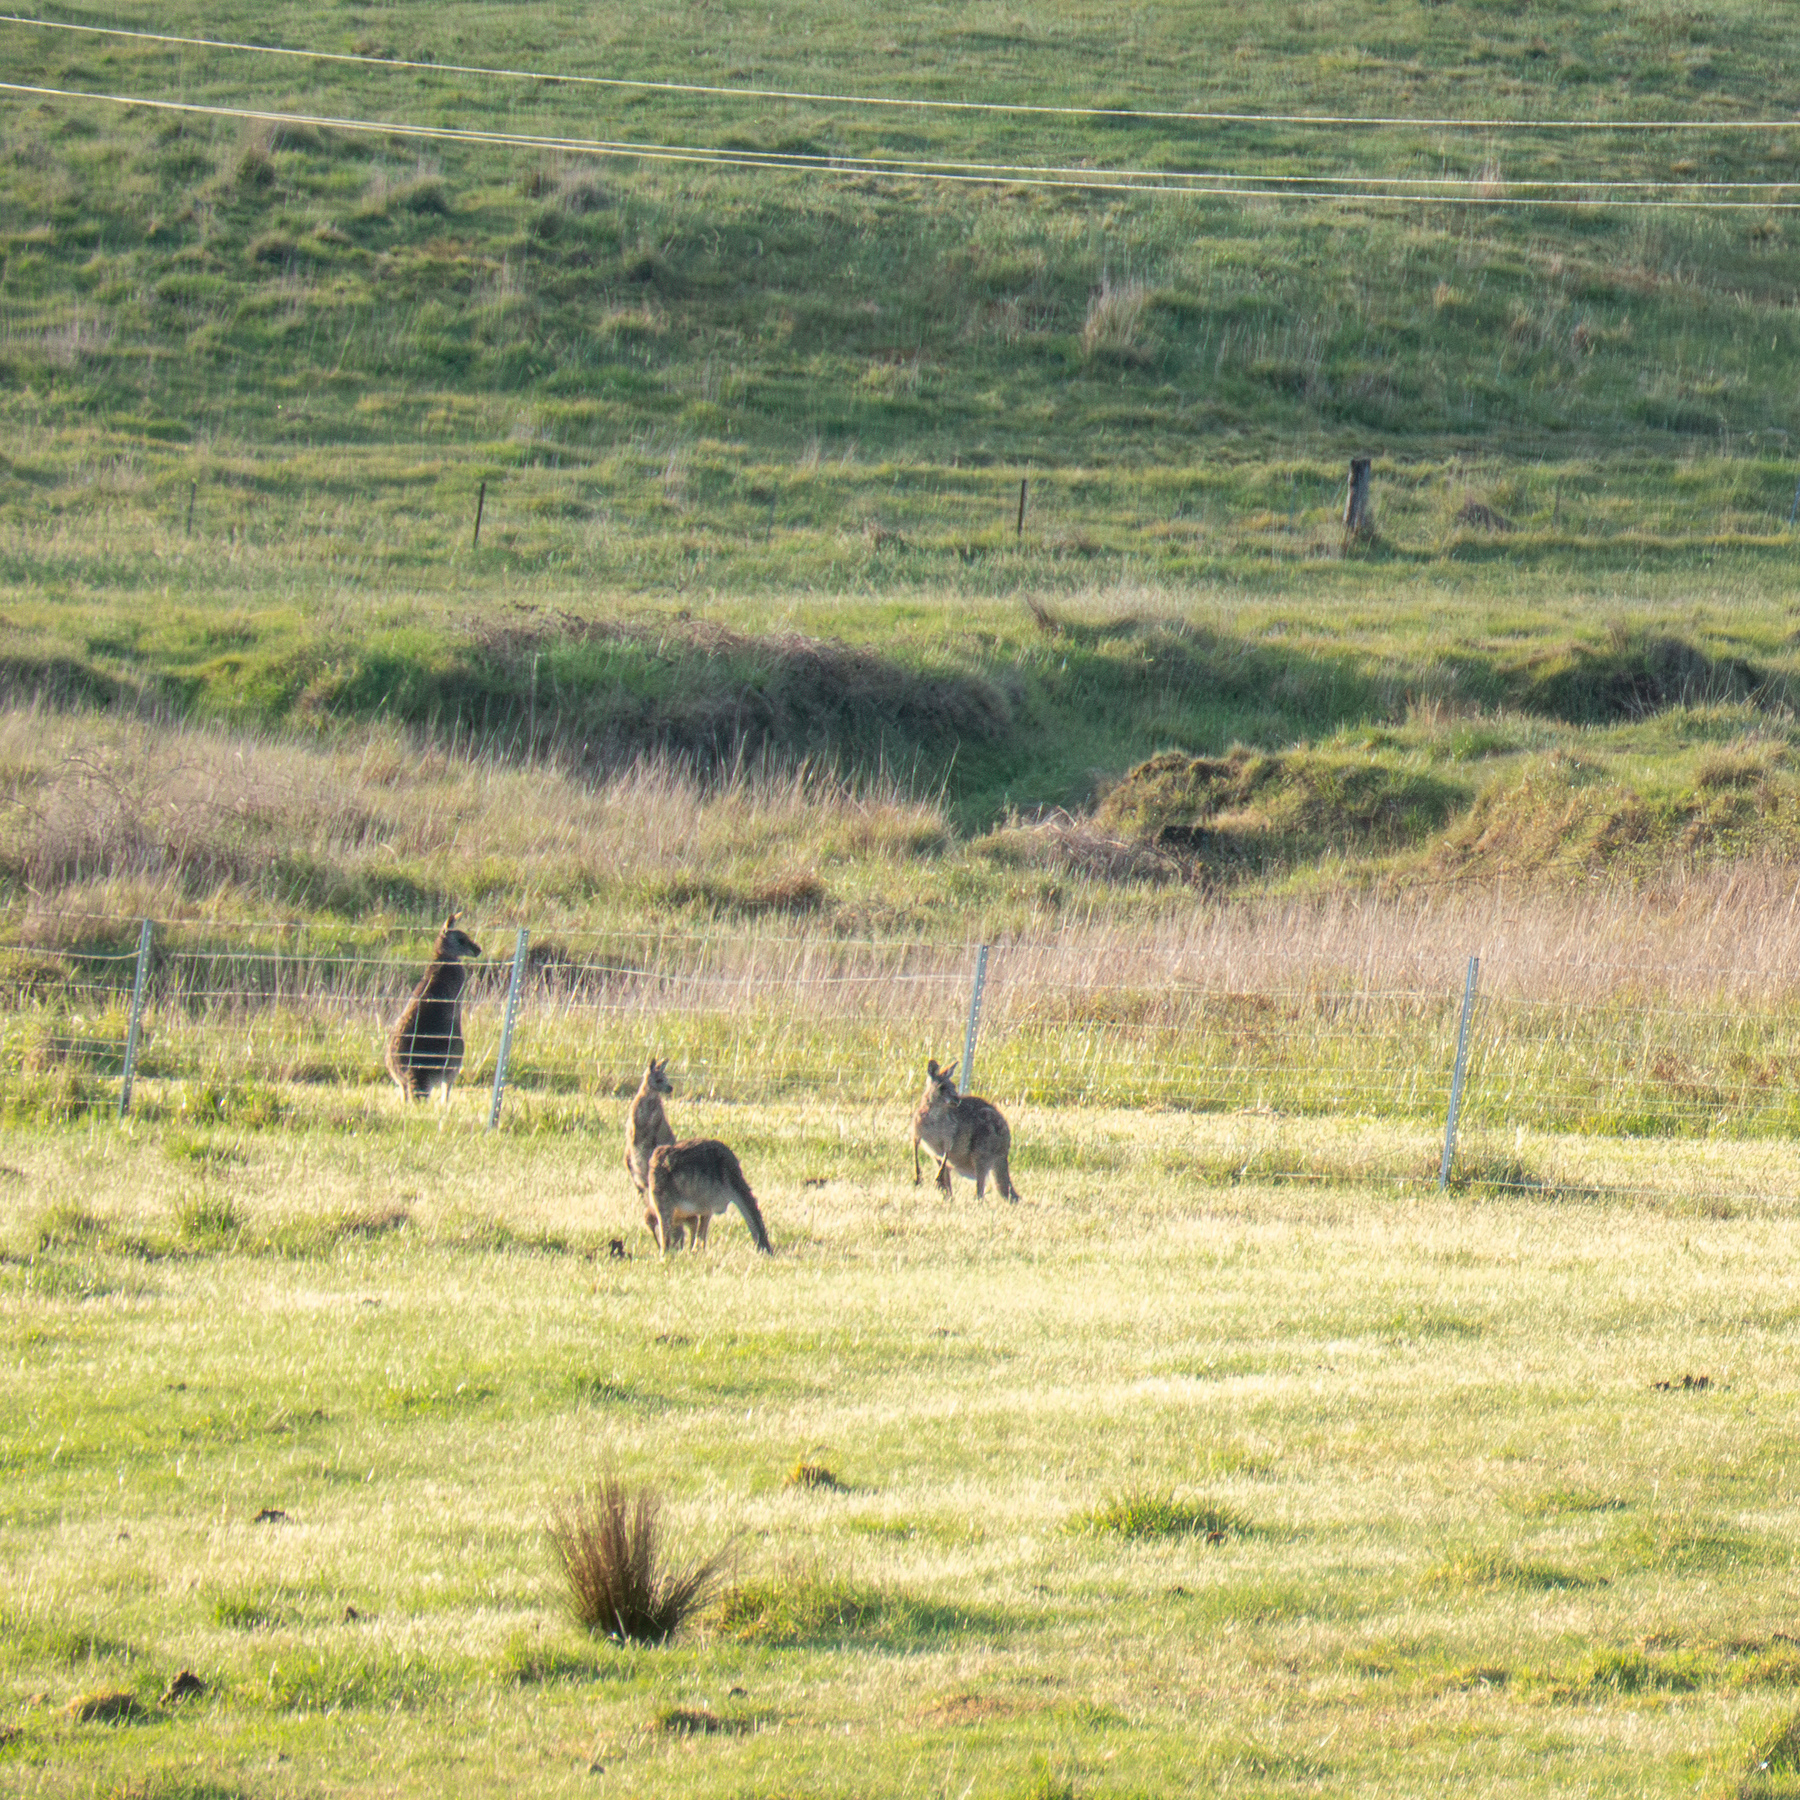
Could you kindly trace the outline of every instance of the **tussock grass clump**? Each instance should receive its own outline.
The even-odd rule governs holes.
[[[678,1570],[666,1564],[662,1539],[663,1494],[652,1488],[627,1484],[621,1477],[608,1472],[593,1487],[565,1501],[552,1512],[547,1532],[567,1581],[574,1614],[584,1629],[626,1642],[663,1642],[710,1601],[721,1580],[721,1558],[716,1555]]]
[[[1033,1757],[1031,1768],[1021,1783],[1011,1790],[1012,1800],[1076,1800],[1077,1791],[1073,1782],[1049,1764],[1040,1754]]]
[[[134,1693],[121,1689],[103,1689],[76,1696],[66,1703],[62,1710],[65,1717],[76,1723],[104,1722],[108,1723],[129,1721],[142,1717],[147,1710]]]
[[[244,1223],[229,1196],[203,1193],[182,1196],[176,1201],[174,1209],[177,1234],[182,1242],[196,1247],[215,1248],[226,1246],[238,1236]]]
[[[722,1717],[705,1708],[672,1706],[660,1709],[653,1717],[649,1729],[658,1736],[682,1737],[742,1733],[752,1728],[747,1721]]]
[[[1690,1655],[1653,1654],[1642,1650],[1609,1649],[1597,1653],[1567,1684],[1555,1684],[1568,1697],[1605,1697],[1617,1694],[1693,1692],[1705,1685],[1706,1671],[1696,1658]]]
[[[236,1590],[216,1596],[211,1609],[212,1623],[227,1629],[246,1631],[271,1627],[282,1623],[291,1616],[280,1592],[257,1588]]]
[[[1092,1509],[1075,1515],[1069,1522],[1069,1530],[1086,1534],[1110,1534],[1138,1540],[1184,1536],[1202,1536],[1215,1541],[1227,1536],[1244,1535],[1253,1529],[1249,1521],[1235,1510],[1206,1501],[1181,1501],[1166,1493],[1142,1491],[1115,1495]]]
[[[1745,1775],[1735,1791],[1738,1800],[1785,1800],[1800,1793],[1800,1712],[1797,1712],[1750,1750]]]
[[[800,1459],[796,1461],[785,1477],[785,1486],[792,1488],[841,1492],[849,1487],[835,1472],[825,1465]]]
[[[74,1200],[53,1203],[39,1218],[35,1232],[35,1245],[40,1251],[56,1247],[73,1247],[89,1245],[106,1233],[106,1223]]]

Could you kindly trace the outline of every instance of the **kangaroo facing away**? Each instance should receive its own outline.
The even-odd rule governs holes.
[[[912,1139],[916,1186],[920,1181],[919,1149],[921,1144],[938,1160],[936,1183],[946,1194],[952,1189],[951,1169],[975,1180],[978,1198],[984,1197],[987,1178],[991,1172],[1002,1197],[1015,1203],[1020,1197],[1011,1180],[1009,1168],[1010,1128],[998,1108],[983,1098],[958,1094],[954,1070],[941,1070],[936,1059],[928,1060],[925,1095],[913,1118]]]
[[[741,1214],[760,1253],[772,1254],[772,1248],[756,1198],[747,1182],[738,1159],[728,1146],[716,1140],[695,1139],[658,1146],[649,1159],[649,1210],[646,1217],[665,1253],[682,1245],[682,1225],[690,1226],[694,1248],[706,1244],[710,1218],[734,1206]]]
[[[666,1058],[661,1061],[651,1057],[628,1114],[625,1136],[625,1164],[628,1174],[641,1194],[648,1196],[650,1160],[656,1148],[676,1142],[663,1103],[663,1097],[674,1092],[666,1072]],[[646,1209],[645,1223],[652,1236],[661,1244],[655,1209]]]
[[[481,956],[480,946],[457,926],[458,913],[451,911],[434,942],[430,964],[388,1036],[384,1064],[406,1098],[424,1099],[437,1087],[446,1101],[463,1064],[464,1044],[461,1027],[461,1005],[466,976],[462,960]]]

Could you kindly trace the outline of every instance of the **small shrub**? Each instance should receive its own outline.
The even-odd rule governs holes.
[[[711,1599],[721,1579],[720,1557],[715,1556],[678,1570],[665,1565],[661,1524],[663,1496],[649,1487],[632,1487],[609,1472],[592,1488],[563,1503],[551,1515],[547,1532],[569,1585],[574,1616],[586,1630],[630,1642],[662,1642]]]
[[[1070,1522],[1070,1529],[1091,1534],[1107,1533],[1135,1539],[1198,1535],[1213,1539],[1244,1534],[1252,1529],[1248,1520],[1234,1510],[1210,1503],[1179,1501],[1166,1494],[1139,1492],[1115,1496],[1097,1507],[1075,1516]]]

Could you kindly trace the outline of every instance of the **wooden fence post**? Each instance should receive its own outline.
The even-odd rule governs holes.
[[[1371,458],[1364,456],[1351,458],[1349,474],[1349,484],[1343,523],[1345,544],[1373,535],[1373,517],[1370,499],[1371,479]]]

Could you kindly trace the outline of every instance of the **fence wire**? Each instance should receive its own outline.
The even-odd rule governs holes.
[[[1462,970],[1447,970],[1438,989],[1381,983],[1364,970],[1294,964],[1292,979],[1246,989],[1187,957],[1155,958],[1135,971],[1117,943],[1085,956],[1078,941],[994,945],[977,1060],[980,1088],[1005,1106],[1175,1110],[1234,1122],[1193,1172],[1233,1179],[1435,1181],[1462,1003]],[[542,1119],[547,1109],[616,1108],[652,1054],[672,1059],[685,1093],[718,1101],[893,1105],[917,1096],[927,1054],[949,1067],[959,1058],[975,954],[969,944],[751,933],[609,933],[530,944],[506,1072],[507,1108]],[[1475,1003],[1456,1173],[1499,1192],[1678,1193],[1694,1199],[1786,1197],[1795,1186],[1784,1144],[1800,1130],[1800,995],[1774,976],[1760,993],[1739,980],[1713,1003],[1682,1006],[1637,990],[1582,1000],[1517,995],[1484,964],[1500,991]],[[222,927],[190,922],[155,926],[139,1034],[133,1104],[145,1116],[269,1124],[302,1109],[305,1090],[378,1105],[386,1035],[427,961],[418,935],[333,928]],[[0,1109],[13,1122],[117,1111],[128,1036],[139,921],[88,919],[34,942],[0,943]],[[511,932],[492,933],[464,995],[465,1087],[492,1084],[515,943]],[[1674,1145],[1740,1147],[1733,1155],[1678,1159],[1658,1152]],[[1390,1141],[1359,1148],[1337,1128],[1356,1126]]]

